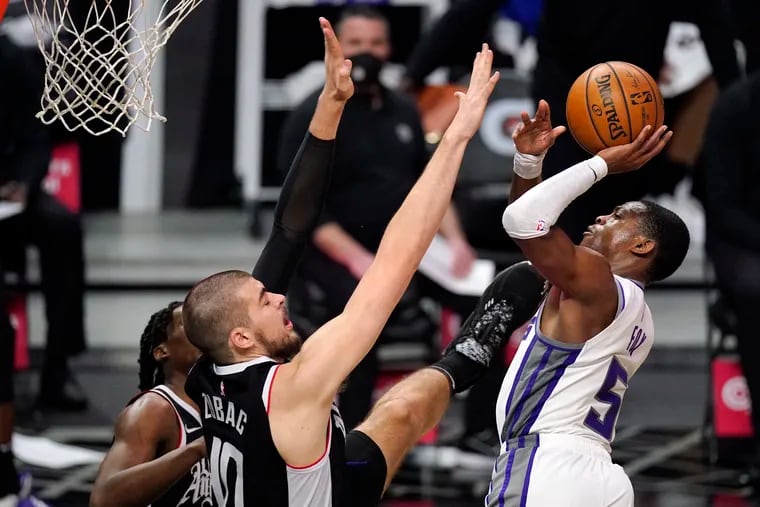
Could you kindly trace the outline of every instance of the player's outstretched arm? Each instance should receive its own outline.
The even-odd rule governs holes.
[[[155,452],[160,443],[168,439],[167,424],[176,425],[176,416],[171,406],[164,400],[156,396],[146,394],[124,410],[117,419],[113,444],[101,465],[90,498],[90,507],[141,507],[150,504],[165,493],[175,482],[189,472],[194,464],[205,457],[205,444],[203,439],[175,450],[155,459]]]
[[[344,58],[342,51],[329,22],[320,17],[320,24],[324,35],[325,49],[325,83],[308,130],[285,179],[275,211],[273,230],[251,274],[261,281],[271,292],[286,294],[290,280],[305,247],[318,223],[329,188],[336,133],[346,103],[353,93],[353,84],[350,77],[351,61]]]
[[[506,208],[503,217],[503,224],[506,231],[515,241],[525,255],[545,278],[573,298],[589,302],[611,297],[615,290],[614,280],[608,261],[600,254],[590,249],[574,245],[567,235],[554,225],[560,214],[572,201],[609,173],[621,173],[638,169],[661,151],[672,136],[665,125],[654,132],[648,125],[633,142],[626,145],[603,149],[597,156],[573,166],[535,186]]]
[[[498,74],[491,75],[492,53],[485,45],[476,57],[468,93],[459,93],[459,110],[423,173],[387,227],[374,261],[358,285],[342,313],[315,332],[291,362],[280,367],[272,384],[270,408],[270,421],[276,446],[285,460],[296,465],[309,462],[324,444],[324,425],[332,402],[342,382],[373,346],[394,307],[398,302],[438,229],[448,207],[466,145],[478,129],[489,97],[498,79]],[[286,448],[290,439],[277,437],[287,433],[294,420],[298,421],[299,439],[290,449]]]

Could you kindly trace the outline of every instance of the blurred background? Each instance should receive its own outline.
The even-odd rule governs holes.
[[[376,66],[381,93],[355,96],[357,127],[343,135],[364,140],[364,146],[345,140],[335,159],[343,171],[334,202],[343,202],[341,191],[372,204],[360,210],[335,205],[330,219],[355,237],[361,248],[355,257],[330,256],[315,243],[288,297],[293,318],[304,335],[325,320],[346,294],[317,275],[330,268],[350,286],[362,274],[361,257],[374,251],[372,227],[382,232],[385,216],[372,210],[390,204],[383,186],[371,185],[378,172],[403,178],[421,169],[454,112],[453,89],[466,84],[472,56],[483,40],[492,44],[501,76],[479,133],[469,146],[453,200],[459,223],[446,238],[467,273],[471,257],[492,261],[499,270],[522,258],[501,227],[514,151],[510,136],[521,111],[533,112],[540,97],[549,100],[555,124],[565,124],[564,99],[574,79],[594,63],[620,59],[643,67],[658,81],[665,100],[666,122],[676,133],[667,150],[634,179],[601,190],[563,216],[562,224],[572,235],[609,210],[606,202],[649,197],[677,212],[688,224],[693,239],[687,260],[673,277],[647,290],[657,329],[656,346],[628,390],[612,455],[632,477],[639,506],[754,506],[754,435],[751,400],[760,393],[760,378],[746,366],[760,360],[752,313],[760,301],[760,169],[755,109],[759,107],[758,63],[760,8],[753,0],[651,1],[630,5],[586,0],[426,0],[348,1],[291,0],[204,0],[178,28],[155,63],[152,85],[157,110],[169,120],[141,130],[95,136],[54,124],[45,128],[46,147],[34,152],[47,170],[9,175],[0,158],[0,204],[22,203],[22,217],[0,218],[0,260],[7,305],[17,335],[17,432],[88,450],[71,463],[57,464],[35,458],[41,442],[30,442],[31,456],[16,452],[34,474],[37,494],[54,505],[84,505],[102,453],[110,444],[114,419],[137,390],[137,359],[141,334],[150,315],[171,300],[180,300],[195,281],[218,270],[252,268],[271,229],[272,213],[287,166],[303,134],[323,79],[323,44],[316,17],[337,20],[350,7],[356,16],[382,19],[377,38],[357,53]],[[473,505],[483,499],[498,442],[492,410],[510,355],[509,349],[482,386],[456,399],[443,423],[413,451],[390,491],[388,505]],[[370,402],[392,382],[435,357],[473,305],[473,296],[442,288],[420,274],[368,360],[360,366],[344,411],[360,421]],[[1,54],[29,72],[7,89],[3,101],[33,114],[38,110],[44,67],[23,2],[12,0],[0,30]],[[544,167],[550,175],[586,157],[566,133]],[[0,125],[1,139],[17,135],[7,122]]]

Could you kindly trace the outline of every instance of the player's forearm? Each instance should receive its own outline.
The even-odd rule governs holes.
[[[309,126],[309,132],[318,139],[327,140],[335,139],[341,116],[345,106],[345,101],[333,99],[323,94],[319,97],[315,111]]]
[[[151,461],[134,466],[118,472],[104,480],[96,482],[90,497],[90,507],[143,507],[152,503],[161,496],[178,480],[190,471],[194,465],[203,458],[195,446],[184,446]]]
[[[367,250],[349,234],[338,224],[334,222],[329,222],[316,229],[313,237],[314,243],[320,251],[326,255],[334,261],[347,267],[351,264],[351,260],[360,256],[371,255],[371,253]]]
[[[570,203],[585,192],[597,181],[607,174],[607,164],[601,157],[597,156],[579,163],[542,182],[528,191],[505,209],[502,220],[505,231],[514,239],[526,240],[545,236],[556,222],[562,212]]]
[[[307,133],[291,165],[276,206],[272,232],[253,270],[253,276],[261,281],[271,292],[286,293],[293,273],[302,255],[303,251],[320,219],[329,188],[332,170],[332,163],[335,140],[318,139],[313,133]],[[317,123],[325,123],[321,119]]]

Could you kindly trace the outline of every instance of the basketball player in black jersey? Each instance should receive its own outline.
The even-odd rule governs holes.
[[[378,402],[364,423],[347,435],[334,401],[340,385],[373,345],[407,285],[440,224],[451,197],[464,150],[479,127],[489,97],[499,76],[491,74],[492,54],[485,44],[475,59],[468,92],[459,94],[459,109],[428,166],[388,226],[373,263],[361,281],[342,314],[315,332],[304,344],[292,329],[281,293],[257,276],[238,271],[221,272],[198,283],[185,298],[182,311],[186,335],[204,354],[188,376],[187,391],[201,409],[215,504],[226,507],[261,506],[375,506],[410,447],[443,416],[452,392],[464,391],[483,373],[497,347],[535,311],[544,284],[528,264],[516,265],[498,276],[464,326],[460,337],[439,362],[410,376],[389,390]],[[326,44],[339,47],[329,23],[322,21]]]
[[[186,375],[201,353],[186,338],[182,323],[181,303],[175,301],[152,316],[141,339],[140,370],[140,388],[143,392],[130,402],[116,421],[114,441],[100,468],[91,496],[91,507],[135,505],[151,505],[155,507],[182,506],[192,507],[213,505],[205,456],[206,452],[197,406],[185,392]],[[295,266],[304,246],[315,226],[329,185],[333,146],[344,103],[351,96],[351,84],[341,67],[343,60],[340,54],[328,58],[327,51],[334,48],[326,46],[326,65],[327,77],[323,97],[318,104],[307,134],[286,178],[276,210],[273,230],[253,273],[278,290],[285,291],[291,275],[291,266]]]

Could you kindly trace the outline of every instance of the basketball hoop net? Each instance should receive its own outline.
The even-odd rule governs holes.
[[[41,100],[41,110],[36,116],[47,125],[59,119],[70,132],[80,128],[94,135],[115,131],[124,135],[133,124],[148,132],[153,120],[167,121],[155,108],[151,84],[151,74],[158,54],[178,26],[203,0],[24,0],[46,66],[44,91]]]

